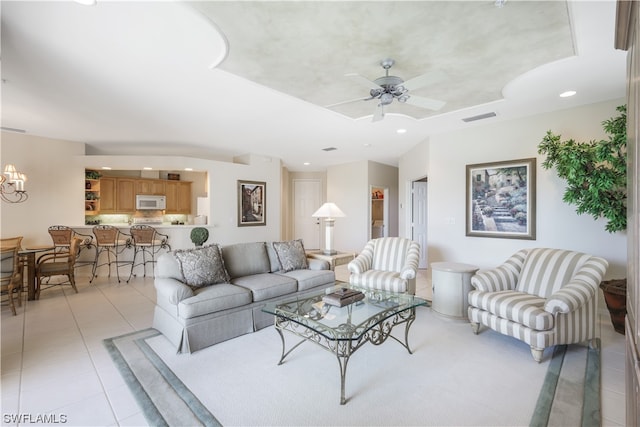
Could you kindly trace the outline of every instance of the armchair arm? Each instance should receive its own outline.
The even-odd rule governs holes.
[[[185,284],[175,279],[169,278],[156,278],[154,281],[158,298],[163,297],[171,303],[171,304],[176,305],[181,301],[194,295],[192,289]]]
[[[509,290],[515,289],[522,269],[527,252],[527,250],[522,250],[513,255],[497,268],[481,271],[472,276],[471,281],[471,285],[478,290],[485,292],[491,292]]]
[[[372,265],[372,256],[368,253],[363,252],[358,255],[355,259],[348,263],[347,267],[349,272],[356,274],[361,274],[368,270],[370,270]]]
[[[53,260],[54,262],[56,261],[65,262],[68,260],[69,256],[69,252],[49,252],[38,257],[37,263],[39,266],[39,264]]]
[[[597,257],[591,257],[579,270],[574,276],[571,281],[549,297],[546,302],[544,307],[545,311],[552,313],[568,313],[574,311],[582,306],[591,299],[597,296],[598,287],[606,272],[609,263],[605,259]]]
[[[400,277],[403,279],[415,279],[417,274],[418,264],[419,266],[420,246],[416,242],[412,242],[410,246],[403,266],[400,273]]]
[[[562,313],[569,313],[574,311],[581,307],[594,297],[596,290],[586,282],[582,281],[572,281],[550,296],[545,303],[544,310],[553,314]]]
[[[313,270],[328,270],[330,269],[330,265],[328,261],[317,259],[307,257],[307,259],[308,269]]]

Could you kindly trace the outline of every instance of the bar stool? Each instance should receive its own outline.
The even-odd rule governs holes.
[[[127,282],[131,279],[135,266],[139,265],[143,265],[143,277],[146,277],[146,264],[149,263],[155,264],[155,255],[161,250],[171,251],[171,247],[168,243],[168,236],[159,232],[153,227],[146,225],[135,225],[130,228],[134,252],[130,275]],[[139,252],[142,256],[142,262],[137,264],[135,263]],[[150,260],[147,260],[147,256],[150,256]]]
[[[90,284],[97,275],[97,268],[108,264],[109,271],[108,276],[110,278],[111,268],[111,264],[115,264],[118,281],[120,283],[119,270],[120,264],[129,264],[129,261],[119,261],[118,257],[126,248],[131,247],[131,235],[123,232],[114,226],[106,225],[98,225],[93,227],[93,233],[96,239],[96,254]],[[100,254],[104,252],[107,254],[107,263],[98,264]],[[112,261],[112,255],[115,255],[115,261]]]
[[[80,253],[84,250],[97,249],[94,244],[93,240],[93,236],[86,234],[80,233],[70,227],[61,225],[49,226],[48,231],[52,239],[54,246],[54,254],[63,254],[66,256],[69,252],[73,238],[78,238],[82,239],[80,246]],[[78,261],[75,263],[76,267],[87,265],[94,265],[94,261],[93,259],[89,261]]]

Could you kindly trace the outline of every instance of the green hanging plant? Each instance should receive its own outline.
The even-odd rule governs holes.
[[[605,217],[608,221],[605,228],[610,233],[627,230],[627,202],[626,131],[626,105],[616,107],[620,114],[601,123],[609,139],[581,143],[573,140],[561,141],[561,137],[549,131],[538,146],[538,153],[547,156],[541,166],[546,169],[555,168],[559,177],[563,178],[568,183],[562,201],[578,206],[575,211],[579,214],[588,213],[595,219]]]

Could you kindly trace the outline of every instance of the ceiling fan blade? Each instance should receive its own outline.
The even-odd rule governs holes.
[[[406,102],[406,103],[422,108],[433,110],[440,110],[446,103],[446,102],[438,100],[427,98],[422,97],[414,95],[410,95]]]
[[[376,122],[382,120],[384,117],[384,108],[382,104],[378,104],[378,106],[375,111],[373,115],[372,122]]]
[[[383,89],[379,85],[360,75],[356,73],[349,73],[344,75],[347,77],[351,79],[355,82],[367,87],[367,88],[372,89]]]
[[[446,74],[439,70],[434,70],[434,71],[426,73],[408,80],[401,84],[407,89],[410,90],[416,89],[436,83],[445,79],[446,78]]]
[[[326,108],[330,108],[346,104],[351,103],[353,103],[361,101],[367,101],[373,99],[373,97],[368,97],[364,98],[360,98],[344,101],[328,105],[324,106]]]

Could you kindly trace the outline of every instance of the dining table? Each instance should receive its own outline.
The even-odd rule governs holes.
[[[27,284],[27,300],[35,300],[36,290],[36,254],[50,251],[54,249],[54,246],[50,245],[43,245],[41,246],[32,246],[23,248],[19,251],[19,255],[24,264],[24,269],[26,270]]]

